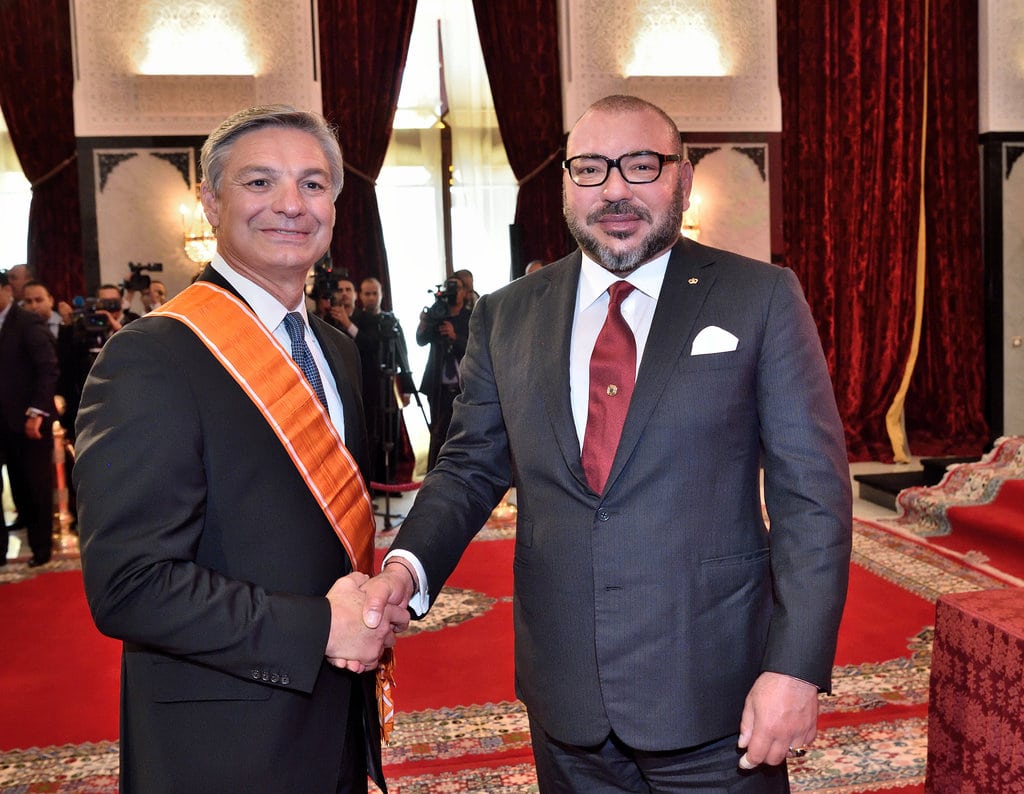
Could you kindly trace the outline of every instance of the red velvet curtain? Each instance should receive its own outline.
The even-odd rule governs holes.
[[[967,455],[977,453],[987,444],[989,431],[984,418],[985,359],[984,352],[984,296],[978,139],[978,0],[929,0],[928,98],[925,183],[927,247],[927,276],[921,349],[906,405],[906,420],[913,453]]]
[[[557,6],[556,0],[506,0],[498,4],[492,0],[473,0],[480,41],[502,137],[511,168],[519,183],[515,220],[521,235],[519,273],[529,260],[538,259],[548,262],[565,255],[570,250],[562,212],[561,185],[561,161],[564,157],[564,145]]]
[[[395,0],[385,3],[375,0],[348,0],[344,2],[319,2],[318,10],[324,117],[338,126],[346,167],[346,183],[337,203],[337,217],[331,251],[335,270],[345,268],[357,285],[363,277],[376,277],[383,284],[384,309],[390,309],[390,279],[374,183],[381,170],[388,147],[414,20],[416,0]]]
[[[78,175],[73,115],[70,10],[68,0],[3,0],[0,4],[0,102],[19,161],[33,189],[28,232],[28,262],[57,298],[66,299],[84,292],[84,283]]]
[[[933,157],[928,157],[929,217],[946,223],[948,200],[968,184],[976,206],[978,191],[977,108],[967,109],[965,95],[978,87],[965,76],[976,67],[976,43],[960,50],[962,29],[947,42],[935,42],[940,30],[953,32],[968,16],[976,20],[976,1],[932,0],[932,21],[926,32],[926,5],[918,0],[876,0],[868,5],[841,0],[778,0],[779,68],[783,121],[782,147],[785,262],[800,275],[822,335],[852,460],[893,458],[884,416],[901,386],[913,338],[921,184],[922,125],[927,117],[930,153],[957,145],[963,149],[938,172]],[[972,285],[981,278],[978,213],[966,208],[964,222],[953,234],[928,223],[926,336],[907,400],[911,452],[918,454],[958,454],[979,443],[974,431],[982,405],[975,374],[957,361],[980,358],[980,304]],[[926,118],[923,96],[927,45],[929,66],[941,81],[966,80],[951,97],[932,84]],[[939,439],[922,436],[918,417],[932,423],[940,415]],[[966,409],[970,418],[966,423],[953,415]]]

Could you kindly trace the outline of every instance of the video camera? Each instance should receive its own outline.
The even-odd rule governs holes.
[[[87,331],[105,331],[110,327],[109,318],[103,312],[115,313],[121,310],[121,302],[117,299],[99,299],[92,297],[86,298],[76,297],[73,302],[74,306],[72,314],[75,319],[75,325]]]
[[[329,298],[336,289],[337,279],[333,274],[333,263],[329,249],[321,258],[314,263],[312,284],[308,291],[309,297],[314,300]],[[345,277],[345,272],[340,277]]]
[[[432,291],[436,300],[432,306],[423,308],[427,318],[438,322],[448,319],[451,314],[450,308],[457,304],[459,291],[463,288],[460,280],[455,278],[449,278],[441,285],[436,285],[436,291]]]
[[[146,264],[129,262],[130,278],[122,283],[125,290],[139,292],[145,291],[150,287],[151,281],[150,276],[144,274],[145,271],[158,272],[163,272],[163,264],[159,262]]]

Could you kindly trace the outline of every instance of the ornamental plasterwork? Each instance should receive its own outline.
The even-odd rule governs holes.
[[[227,115],[248,105],[283,102],[318,111],[322,106],[318,79],[313,17],[314,3],[309,0],[74,0],[72,20],[76,78],[74,99],[76,131],[78,137],[158,135],[205,135]],[[208,27],[203,20],[233,25],[251,58],[251,74],[229,75],[208,74],[217,47],[208,46],[179,67],[168,70],[190,74],[141,74],[152,32],[158,22],[190,32],[198,42]]]
[[[664,108],[684,131],[778,131],[781,127],[781,108],[777,76],[775,3],[771,0],[718,0],[714,5],[700,0],[626,0],[615,4],[599,0],[561,0],[560,15],[564,84],[565,123],[568,129],[590,103],[610,93],[631,93],[650,100]],[[699,31],[711,48],[699,57],[691,45],[694,31]],[[707,66],[710,73],[699,74]]]
[[[980,110],[980,132],[1024,132],[1024,0],[982,0],[979,6],[980,15],[979,58]]]

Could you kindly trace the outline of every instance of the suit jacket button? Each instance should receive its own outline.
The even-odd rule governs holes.
[[[597,517],[600,521],[604,522],[609,520],[611,516],[609,511],[604,508],[600,508],[597,513]]]
[[[255,680],[259,680],[260,676],[260,673],[258,669],[253,669],[251,672],[251,677]]]
[[[290,682],[290,677],[286,674],[282,674],[281,676],[280,683],[285,686],[287,686]]]
[[[261,680],[265,682],[269,682],[269,675],[267,671],[263,671],[261,675]]]
[[[273,683],[278,683],[279,679],[279,675],[276,673],[272,673],[270,677],[270,681]]]

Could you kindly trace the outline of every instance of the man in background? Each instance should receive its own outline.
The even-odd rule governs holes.
[[[21,307],[41,317],[54,340],[58,338],[59,332],[62,325],[61,315],[54,308],[54,300],[49,290],[43,283],[36,281],[29,281],[24,285]]]
[[[356,310],[356,293],[354,284],[350,279],[342,278],[337,280],[335,288],[330,297],[330,306],[327,321],[340,330],[346,331],[349,335],[354,337],[358,330],[351,321],[352,317]]]
[[[121,791],[367,792],[367,774],[383,787],[375,675],[370,672],[409,616],[397,608],[373,631],[361,624],[362,585],[372,565],[373,515],[360,467],[367,461],[358,354],[351,340],[305,312],[305,275],[329,248],[344,168],[336,137],[321,116],[280,105],[240,111],[217,127],[203,146],[201,200],[217,236],[217,254],[195,283],[167,304],[114,335],[100,353],[86,386],[78,423],[77,479],[83,575],[89,604],[100,631],[123,640],[121,732]]]
[[[416,334],[417,345],[431,347],[419,391],[427,396],[430,412],[430,439],[427,472],[434,467],[441,447],[447,435],[452,415],[452,405],[460,390],[460,366],[468,343],[471,309],[466,303],[470,290],[457,275],[445,281],[442,292],[433,305],[421,312]]]
[[[350,321],[355,330],[354,339],[359,350],[363,376],[363,398],[370,441],[372,481],[391,484],[396,482],[396,466],[407,445],[403,443],[401,408],[409,404],[415,386],[409,365],[406,342],[402,328],[395,315],[381,310],[381,282],[374,278],[365,278],[360,282],[359,300],[361,308],[352,313]]]
[[[569,134],[563,181],[565,220],[582,249],[481,299],[476,307],[450,434],[385,560],[384,573],[367,585],[367,624],[376,626],[381,606],[408,602],[417,615],[429,608],[466,547],[514,478],[518,494],[514,608],[517,693],[527,707],[541,792],[684,791],[778,794],[789,791],[785,759],[802,754],[815,736],[818,693],[828,689],[846,591],[851,542],[851,495],[844,436],[815,324],[793,272],[680,238],[693,175],[675,124],[662,110],[636,97],[611,96],[588,108]],[[762,464],[770,534],[763,516],[759,476]]]
[[[141,300],[146,313],[154,310],[166,303],[168,296],[166,285],[161,280],[151,279],[148,289],[142,291]]]
[[[7,273],[8,284],[12,291],[14,302],[20,304],[23,299],[23,291],[26,284],[35,279],[35,272],[28,264],[18,264],[10,268]]]
[[[0,392],[0,463],[7,466],[14,501],[19,511],[19,521],[25,527],[31,552],[28,567],[38,567],[50,561],[52,553],[53,497],[53,451],[52,424],[56,416],[54,397],[58,374],[58,368],[54,341],[40,316],[17,305],[7,272],[0,272],[0,376],[4,380]],[[5,521],[0,537],[0,565],[5,565],[8,546],[8,529]]]

